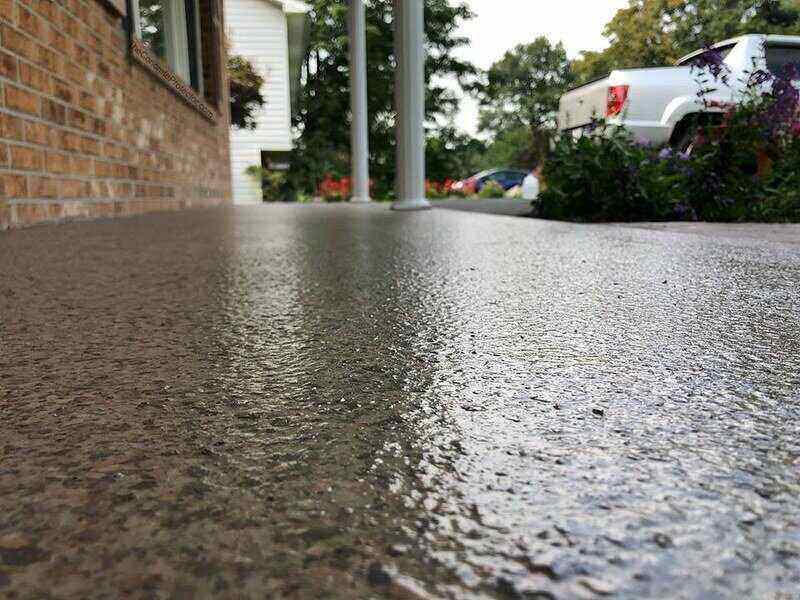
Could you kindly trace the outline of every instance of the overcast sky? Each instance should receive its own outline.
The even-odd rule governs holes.
[[[628,0],[466,0],[478,17],[462,25],[460,33],[472,40],[471,46],[462,50],[459,55],[469,60],[481,68],[487,69],[507,51],[519,44],[531,42],[540,35],[545,35],[553,41],[563,41],[570,56],[574,57],[582,50],[602,50],[606,45],[602,33],[604,26],[613,16],[618,9],[628,5]],[[457,122],[462,129],[474,133],[477,125],[478,111],[476,103],[470,99],[464,99]]]

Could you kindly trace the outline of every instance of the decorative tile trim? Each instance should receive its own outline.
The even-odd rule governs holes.
[[[132,38],[130,48],[131,54],[135,60],[149,70],[154,76],[160,80],[187,104],[194,108],[210,121],[216,123],[218,115],[197,93],[180,78],[163,65],[162,61],[157,57],[138,38]]]

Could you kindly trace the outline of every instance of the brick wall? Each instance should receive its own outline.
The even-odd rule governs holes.
[[[29,225],[37,222],[122,215],[231,202],[227,84],[220,85],[218,103],[212,106],[213,119],[173,91],[158,75],[130,57],[122,16],[99,0],[0,0],[0,229]],[[224,48],[216,71],[223,82]]]

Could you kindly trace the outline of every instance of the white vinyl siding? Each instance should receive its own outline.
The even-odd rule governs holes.
[[[245,174],[245,170],[252,165],[261,165],[261,151],[288,151],[292,149],[290,85],[287,19],[281,8],[265,0],[225,0],[225,17],[231,55],[241,55],[249,60],[265,81],[262,93],[266,103],[257,114],[257,126],[255,130],[231,129],[231,151],[233,198],[236,203],[261,202],[261,193],[258,183],[251,177]]]

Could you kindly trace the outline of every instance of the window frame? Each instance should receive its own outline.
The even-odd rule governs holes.
[[[168,0],[169,10],[164,11],[165,29],[164,35],[165,57],[158,56],[142,39],[139,0],[127,0],[128,6],[127,28],[129,39],[130,57],[145,68],[178,96],[212,122],[216,122],[222,114],[217,94],[212,98],[206,98],[206,77],[213,83],[220,77],[215,72],[207,73],[203,58],[207,50],[213,58],[218,54],[220,41],[216,26],[211,33],[210,39],[205,40],[202,35],[204,19],[211,18],[214,23],[216,16],[200,13],[201,0]],[[181,44],[184,45],[186,59],[178,58]],[[176,1],[183,7],[184,11],[175,11]],[[218,10],[216,1],[209,3],[214,11]],[[209,69],[214,69],[215,64],[208,64]],[[185,13],[180,16],[175,12]]]
[[[178,4],[185,6],[186,0],[162,0],[164,27],[163,34],[165,57],[158,56],[163,59],[174,73],[182,78],[185,82],[189,83],[187,75],[189,71],[189,56],[186,18],[185,11],[175,10]],[[142,34],[140,0],[132,0],[133,34],[144,43]],[[181,52],[181,48],[185,48],[185,52]]]

